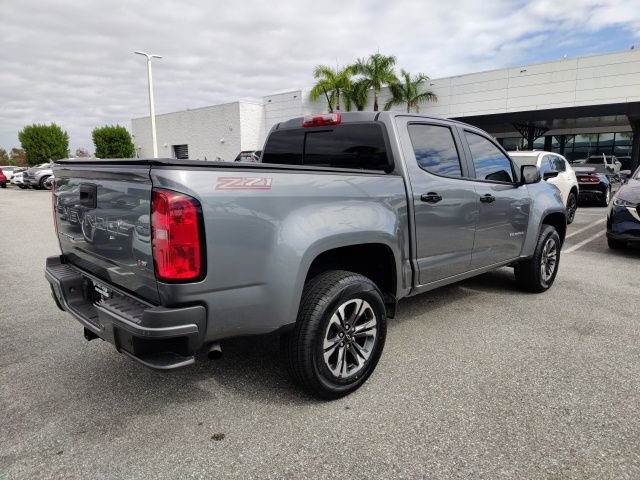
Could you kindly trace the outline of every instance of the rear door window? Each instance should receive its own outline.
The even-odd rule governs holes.
[[[262,163],[269,163],[318,166],[325,167],[377,170],[391,171],[392,167],[388,157],[385,139],[381,125],[372,123],[364,124],[353,123],[327,128],[291,129],[272,132],[266,144],[262,157]]]
[[[465,134],[471,154],[477,179],[486,181],[503,182],[513,183],[513,171],[511,162],[507,156],[490,141],[482,136],[465,130]]]
[[[408,130],[417,162],[421,169],[437,175],[458,177],[462,177],[462,173],[459,155],[455,143],[451,129],[445,126],[421,124],[409,124]]]

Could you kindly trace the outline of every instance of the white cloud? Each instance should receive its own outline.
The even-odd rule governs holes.
[[[147,115],[146,78],[143,58],[132,54],[132,50],[145,50],[165,56],[154,64],[156,111],[160,113],[269,94],[311,85],[314,64],[345,64],[377,50],[397,55],[400,67],[426,73],[433,78],[522,63],[563,43],[573,51],[591,52],[598,48],[598,32],[611,27],[627,33],[630,45],[640,29],[640,4],[626,0],[596,1],[482,1],[468,0],[441,2],[399,0],[394,2],[372,1],[264,1],[224,2],[220,1],[176,2],[153,0],[120,1],[54,0],[4,0],[0,5],[0,46],[0,146],[8,149],[18,145],[17,132],[26,124],[56,122],[70,133],[72,150],[78,147],[92,148],[90,134],[93,127],[108,123],[130,124],[130,118]]]

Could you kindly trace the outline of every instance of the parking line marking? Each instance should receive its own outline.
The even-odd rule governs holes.
[[[570,234],[566,235],[565,239],[567,239],[579,234],[599,224],[606,221],[606,218],[602,218],[582,228],[570,233]]]
[[[574,245],[567,249],[562,252],[566,254],[571,253],[577,250],[583,246],[603,236],[603,232],[598,232],[592,236],[575,245]]]

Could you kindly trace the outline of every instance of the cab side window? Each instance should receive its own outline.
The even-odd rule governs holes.
[[[484,137],[469,131],[465,131],[465,135],[471,154],[477,179],[481,180],[499,182],[514,182],[514,176],[511,161],[490,141]]]
[[[438,125],[418,124],[409,124],[408,131],[412,144],[417,162],[420,168],[430,173],[443,176],[462,177],[462,173],[459,155],[455,143],[450,127]]]
[[[554,170],[555,170],[555,165],[554,158],[556,158],[549,155],[545,155],[542,159],[540,166],[540,173],[542,177],[546,172],[548,172]]]
[[[560,157],[554,155],[553,160],[554,169],[560,173],[565,172],[566,170],[566,164],[564,159]]]

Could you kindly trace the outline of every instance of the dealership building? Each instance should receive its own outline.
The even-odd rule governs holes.
[[[425,87],[437,94],[438,102],[421,104],[419,113],[431,116],[451,118],[475,125],[491,133],[507,150],[526,149],[548,150],[561,153],[571,160],[595,154],[615,154],[628,169],[637,166],[640,153],[640,50],[632,50],[574,58],[435,79],[425,83]],[[240,151],[261,149],[270,128],[279,122],[295,117],[328,111],[326,101],[311,102],[308,88],[269,95],[256,102],[240,101],[164,114],[156,116],[159,157],[166,157],[232,161]],[[150,117],[132,119],[132,129],[138,157],[152,157]],[[382,89],[380,105],[389,98],[388,89]],[[370,97],[369,110],[374,101]]]

